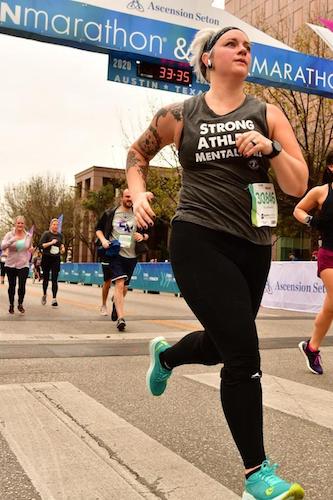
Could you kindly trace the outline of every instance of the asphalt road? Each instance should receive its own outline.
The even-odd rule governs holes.
[[[67,389],[62,383],[70,384],[100,409],[110,412],[106,422],[122,419],[113,442],[127,471],[137,469],[130,460],[144,460],[140,485],[150,493],[139,492],[140,498],[188,498],[175,488],[162,492],[151,478],[153,473],[145,469],[145,442],[150,439],[169,453],[164,460],[165,467],[175,459],[184,461],[178,466],[180,474],[187,464],[192,465],[194,474],[204,473],[202,481],[213,480],[213,488],[223,485],[230,494],[241,495],[243,474],[240,461],[221,410],[218,386],[207,385],[207,376],[213,373],[218,385],[218,367],[186,366],[174,370],[166,394],[159,398],[148,396],[145,385],[145,373],[148,365],[147,344],[151,336],[162,335],[175,342],[184,333],[201,328],[182,299],[174,296],[145,294],[141,292],[129,292],[127,304],[128,331],[119,335],[110,319],[99,315],[100,288],[61,284],[58,310],[40,306],[40,284],[28,285],[25,316],[9,317],[6,308],[6,288],[0,288],[0,381],[0,500],[65,499],[130,498],[127,494],[95,495],[80,493],[78,486],[73,490],[73,481],[66,482],[61,467],[67,455],[55,438],[62,426],[52,426],[74,411],[83,412],[74,420],[81,429],[88,429],[99,422],[81,422],[85,413],[84,403],[70,409],[70,399],[67,394],[67,404],[57,402],[42,422],[41,410],[35,401],[32,406],[29,385],[34,383],[37,396],[41,391],[39,384],[45,383],[48,391],[60,383],[59,397],[65,397]],[[314,315],[261,309],[257,323],[262,351],[262,363],[267,383],[273,381],[280,386],[273,401],[265,401],[264,417],[266,450],[271,459],[281,464],[280,474],[290,480],[297,480],[305,487],[307,500],[331,500],[333,496],[332,472],[333,468],[333,423],[333,346],[331,334],[322,350],[325,372],[321,378],[307,371],[302,357],[297,348],[297,341],[309,335]],[[88,460],[85,474],[75,469],[75,477],[85,479],[94,490],[94,482]],[[192,493],[187,497],[197,499],[230,498],[226,492],[221,495]],[[128,449],[116,441],[128,435]],[[95,440],[101,448],[101,431],[96,430]],[[24,393],[28,390],[27,403],[21,408]],[[129,440],[131,435],[140,432],[140,439]],[[180,476],[186,481],[187,472]],[[69,452],[75,453],[75,445]],[[59,417],[60,408],[64,417]]]

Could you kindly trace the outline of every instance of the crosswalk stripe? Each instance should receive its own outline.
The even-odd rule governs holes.
[[[9,385],[0,387],[0,407],[1,431],[18,460],[43,500],[86,499],[106,499],[138,500],[144,498],[157,498],[142,495],[132,487],[126,479],[118,474],[105,460],[101,454],[94,452],[89,441],[89,435],[81,431],[79,427],[72,429],[70,421],[62,421],[43,404],[33,391],[18,385]]]
[[[263,402],[265,406],[308,421],[313,422],[321,426],[333,429],[333,393],[325,390],[271,375],[264,374],[262,378],[263,394]],[[193,375],[184,375],[185,377],[206,385],[219,389],[220,387],[220,377],[219,373],[210,373],[212,372]]]
[[[54,500],[69,498],[73,500],[96,498],[100,499],[135,500],[140,498],[151,499],[186,500],[193,498],[203,500],[240,500],[237,495],[179,456],[115,414],[68,382],[17,384],[0,386],[0,430],[43,499]]]

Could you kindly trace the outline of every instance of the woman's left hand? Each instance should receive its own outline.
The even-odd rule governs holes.
[[[144,236],[141,234],[137,232],[134,233],[134,238],[136,242],[140,242],[144,240]]]
[[[241,134],[237,134],[236,139],[236,146],[239,153],[245,157],[249,157],[259,152],[260,152],[264,155],[269,155],[272,151],[272,141],[268,138],[256,131],[250,131]]]

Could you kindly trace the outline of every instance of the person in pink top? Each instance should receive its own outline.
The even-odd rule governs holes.
[[[6,266],[5,267],[9,285],[8,289],[9,305],[9,313],[14,315],[14,301],[17,279],[18,281],[18,311],[23,315],[25,311],[23,304],[26,286],[26,282],[29,272],[29,262],[33,249],[31,246],[32,235],[27,232],[25,228],[25,218],[22,216],[17,216],[15,222],[15,227],[4,236],[1,245],[1,250],[7,250]]]

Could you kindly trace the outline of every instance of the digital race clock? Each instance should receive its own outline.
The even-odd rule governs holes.
[[[182,67],[170,64],[158,63],[154,63],[146,61],[140,61],[137,65],[137,76],[144,78],[172,83],[181,85],[188,86],[192,84],[192,72],[189,66],[182,66]]]

